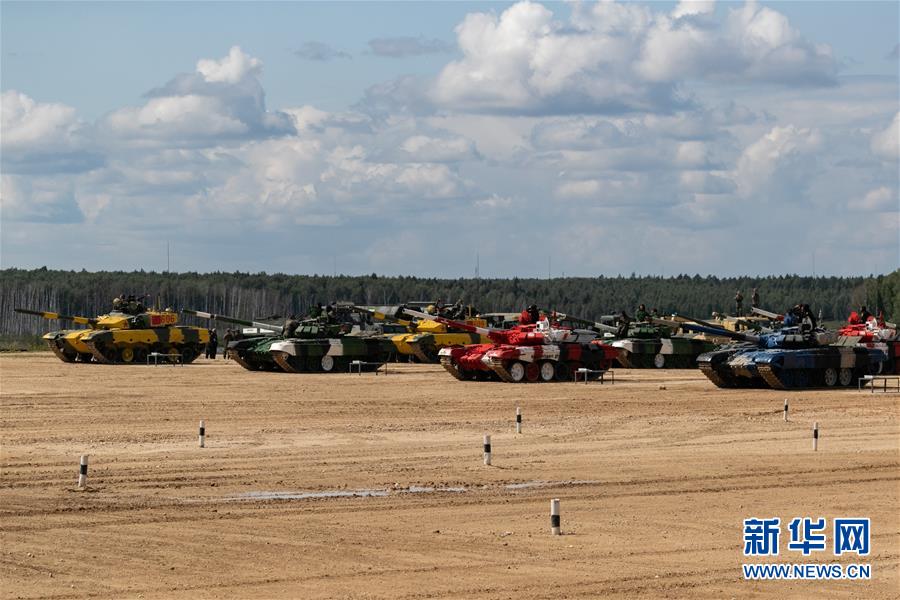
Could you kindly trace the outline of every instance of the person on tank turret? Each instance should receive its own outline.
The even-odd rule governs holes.
[[[743,316],[743,302],[744,298],[740,290],[737,290],[734,299],[735,304],[736,312],[735,311],[736,316],[741,317]]]
[[[647,320],[649,316],[645,304],[641,303],[638,308],[636,312],[635,317],[636,321],[642,322]]]
[[[324,310],[322,305],[318,301],[310,308],[309,315],[312,318],[317,318],[322,316]]]
[[[650,316],[653,318],[659,318],[660,316],[658,311],[657,308],[652,308],[650,312]]]
[[[627,338],[630,324],[632,320],[623,309],[619,314],[618,324],[617,337],[622,338]]]
[[[532,304],[521,312],[519,318],[519,325],[533,325],[539,320],[540,314],[536,305]]]
[[[293,337],[296,330],[299,326],[299,322],[294,314],[291,314],[285,322],[283,329],[284,337],[288,338]]]
[[[865,305],[862,305],[858,313],[859,315],[860,321],[864,324],[873,316],[867,309]]]

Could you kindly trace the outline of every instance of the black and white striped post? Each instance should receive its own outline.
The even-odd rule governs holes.
[[[819,436],[819,431],[818,422],[814,422],[813,433],[813,451],[817,451],[818,442]]]
[[[88,455],[81,455],[80,459],[80,463],[78,481],[78,487],[83,489],[86,485],[88,468]]]
[[[205,445],[205,421],[200,419],[199,426],[199,447],[204,449]]]
[[[789,406],[788,401],[786,398],[784,401],[784,407],[783,411],[784,421],[788,423],[788,416]]]
[[[550,515],[551,531],[552,535],[561,535],[560,501],[559,499],[551,499],[550,504]]]
[[[484,465],[491,465],[491,456],[492,452],[491,447],[491,436],[488,434],[484,434],[483,443]]]
[[[516,434],[521,434],[521,430],[522,418],[521,409],[520,407],[516,407]]]

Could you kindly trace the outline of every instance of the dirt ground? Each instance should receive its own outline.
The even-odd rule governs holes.
[[[718,390],[697,371],[617,370],[615,385],[462,383],[434,365],[391,365],[390,375],[297,375],[248,372],[230,362],[200,360],[191,366],[115,366],[64,364],[48,353],[1,356],[2,442],[0,489],[0,572],[3,598],[400,598],[791,597],[898,598],[900,580],[900,396],[842,390],[795,392]],[[870,581],[744,581],[740,570],[743,562],[871,563]],[[871,517],[872,554],[864,559],[830,555],[830,529],[834,517]],[[743,518],[781,517],[781,556],[764,560],[743,558]],[[828,518],[829,551],[806,557],[787,549],[787,522],[798,515]],[[549,499],[560,498],[563,536],[549,535]],[[90,454],[87,490],[75,490],[79,455]],[[482,434],[492,434],[493,466],[482,465]],[[523,408],[523,433],[514,434],[515,406]],[[206,420],[206,448],[198,448],[198,420]],[[818,452],[812,452],[812,422],[822,429]],[[790,400],[790,421],[782,421],[784,398]]]

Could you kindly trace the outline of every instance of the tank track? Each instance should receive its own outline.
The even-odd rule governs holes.
[[[64,362],[75,362],[75,358],[66,355],[60,347],[52,340],[48,340],[47,344],[49,348],[58,358]]]
[[[491,358],[490,365],[491,369],[503,382],[510,383],[517,383],[503,364],[502,360],[494,358]],[[527,380],[523,379],[523,383]]]
[[[114,364],[117,362],[115,360],[111,359],[102,352],[97,346],[94,342],[85,340],[85,344],[90,350],[92,354],[96,361],[102,364]]]
[[[274,360],[279,367],[288,373],[298,373],[303,372],[293,367],[287,357],[285,353],[279,352],[271,352],[272,356]]]
[[[759,364],[757,367],[759,374],[772,389],[787,389],[788,387],[776,374],[774,370],[770,364]]]
[[[630,353],[621,350],[618,354],[617,359],[623,368],[633,369],[631,368],[638,368],[635,364],[631,357]]]
[[[434,364],[435,360],[425,352],[422,346],[422,340],[408,340],[407,344],[412,351],[414,357],[423,364]]]
[[[737,386],[716,372],[714,368],[707,363],[705,363],[700,365],[701,372],[713,383],[718,387],[723,388],[733,388]]]
[[[461,381],[465,381],[465,377],[463,376],[461,372],[452,362],[451,357],[442,356],[440,358],[440,362],[444,369],[449,373],[455,378]]]
[[[233,360],[242,367],[247,370],[253,371],[258,370],[236,352],[229,352],[229,358]]]

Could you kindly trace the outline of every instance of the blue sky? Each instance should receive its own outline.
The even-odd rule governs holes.
[[[483,275],[544,275],[549,255],[556,271],[576,274],[709,272],[717,274],[811,272],[813,252],[818,273],[853,274],[890,271],[900,264],[898,180],[898,3],[888,2],[541,4],[535,3],[1,3],[0,84],[3,94],[1,260],[3,267],[160,268],[167,240],[176,248],[178,269],[312,272],[387,273],[471,275],[477,252]]]

